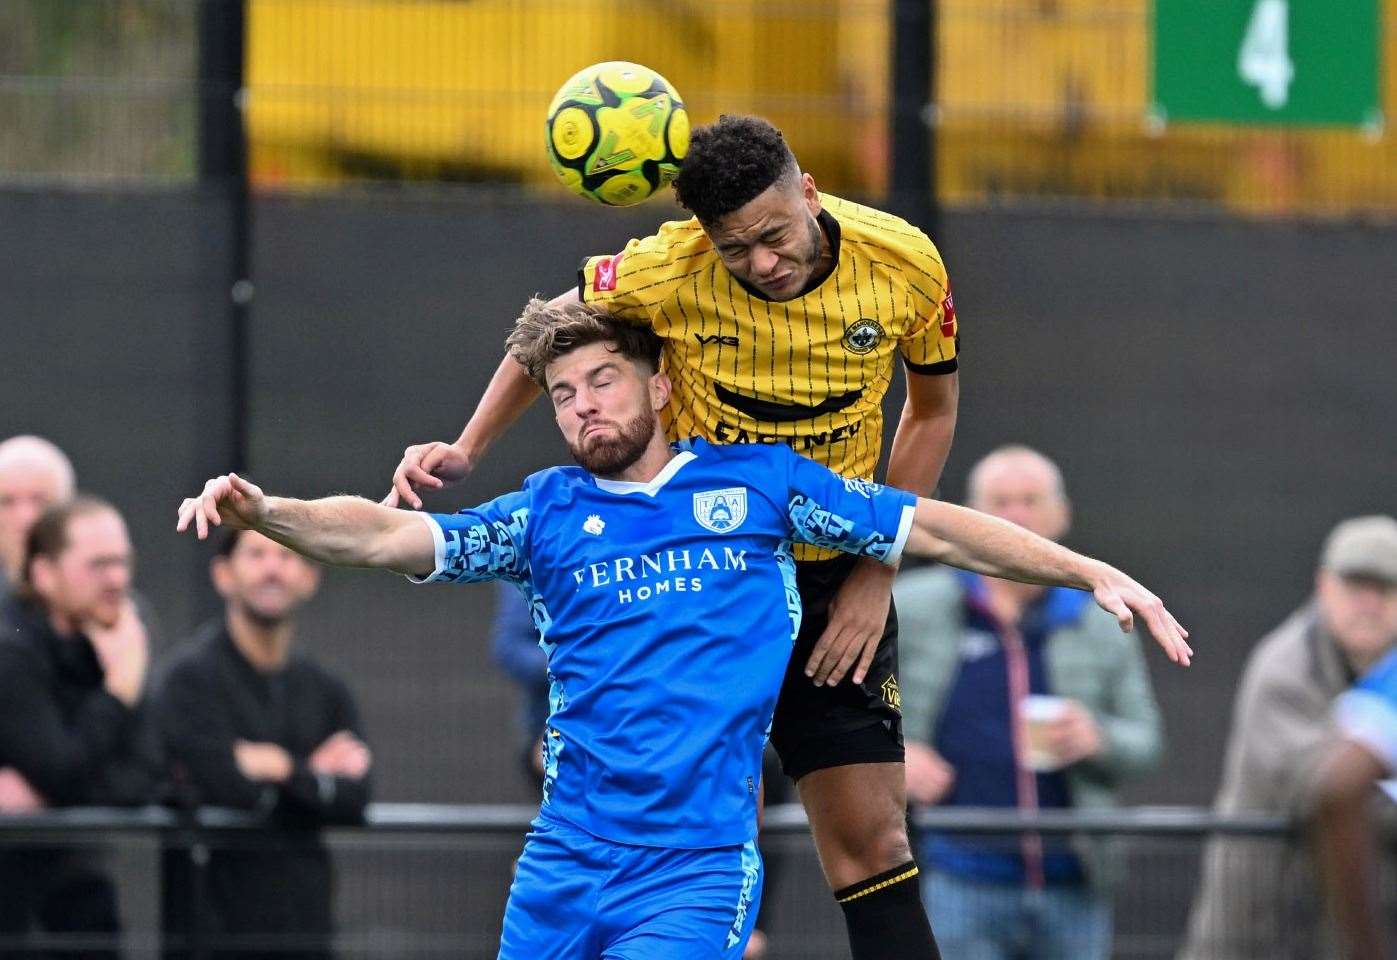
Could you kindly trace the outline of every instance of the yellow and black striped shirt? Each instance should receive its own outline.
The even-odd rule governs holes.
[[[955,370],[958,328],[946,272],[936,248],[924,233],[895,216],[823,194],[821,221],[836,259],[832,273],[798,298],[776,303],[748,289],[728,271],[696,219],[664,223],[655,235],[630,241],[619,255],[588,258],[579,274],[579,293],[585,302],[602,305],[621,320],[651,326],[663,341],[665,369],[675,386],[664,424],[670,438],[701,436],[713,442],[780,442],[846,476],[871,479],[880,457],[883,429],[882,405],[899,353],[910,370],[927,375]]]

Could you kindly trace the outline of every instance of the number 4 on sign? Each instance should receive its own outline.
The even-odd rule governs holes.
[[[1263,104],[1270,109],[1277,110],[1284,108],[1288,101],[1289,90],[1294,78],[1294,66],[1288,54],[1288,0],[1256,0],[1238,55],[1238,73],[1243,82],[1257,87]]]

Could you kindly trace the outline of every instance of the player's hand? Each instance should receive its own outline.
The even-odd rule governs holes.
[[[147,632],[136,611],[134,602],[128,597],[123,603],[115,623],[107,624],[89,620],[81,624],[82,631],[88,638],[103,670],[103,683],[106,691],[129,707],[134,706],[141,697],[149,661],[149,649]]]
[[[939,753],[924,743],[908,740],[905,744],[906,761],[905,765],[907,797],[910,802],[927,805],[937,804],[949,792],[955,781],[955,770]]]
[[[311,754],[308,764],[314,772],[361,780],[368,772],[372,762],[370,749],[350,731],[342,730],[332,735]]]
[[[234,744],[234,754],[236,763],[244,777],[252,781],[272,783],[284,783],[289,780],[294,770],[294,761],[285,749],[274,743],[237,740]]]
[[[415,491],[422,489],[439,489],[465,478],[474,466],[469,457],[455,445],[441,442],[431,442],[407,447],[392,479],[392,488],[381,502],[390,508],[405,504],[415,509],[422,509],[422,502]]]
[[[805,668],[806,675],[817,685],[837,685],[852,669],[854,683],[863,682],[884,633],[891,600],[891,584],[896,571],[886,565],[868,558],[861,558],[830,603],[827,626],[814,648]]]
[[[233,529],[253,529],[265,517],[267,509],[266,498],[260,488],[234,473],[210,479],[199,496],[185,499],[178,510],[177,532],[185,532],[193,522],[199,540],[207,539],[210,524],[217,526],[227,522]]]
[[[1100,570],[1095,579],[1093,595],[1098,605],[1117,618],[1122,630],[1127,632],[1133,629],[1135,615],[1143,619],[1149,632],[1164,650],[1170,660],[1183,666],[1189,666],[1193,652],[1187,641],[1188,632],[1165,607],[1159,598],[1124,573],[1105,564],[1100,564]]]
[[[1069,699],[1064,703],[1061,716],[1044,724],[1043,745],[1064,767],[1094,757],[1102,750],[1102,741],[1099,728],[1090,711],[1080,701]]]
[[[11,814],[36,812],[47,806],[45,799],[29,783],[25,777],[12,767],[2,767],[0,771],[0,813]]]

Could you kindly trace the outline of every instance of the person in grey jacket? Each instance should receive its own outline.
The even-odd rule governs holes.
[[[1018,584],[937,567],[905,573],[893,589],[901,623],[901,692],[907,755],[908,798],[910,804],[1035,809],[1112,807],[1121,782],[1151,770],[1162,750],[1161,722],[1138,639],[1065,591]],[[1100,848],[1031,835],[1020,838],[932,834],[917,837],[919,858],[924,866],[923,895],[946,955],[989,960],[1014,958],[1090,960],[1109,956],[1112,932],[1107,861]],[[1067,533],[1071,513],[1059,469],[1051,460],[1026,446],[1006,446],[993,452],[971,469],[969,504],[1055,540]]]
[[[1359,517],[1340,523],[1327,538],[1316,575],[1314,597],[1260,642],[1249,659],[1239,687],[1215,810],[1222,814],[1269,813],[1309,821],[1323,801],[1324,763],[1341,739],[1332,717],[1334,702],[1388,652],[1397,649],[1397,521],[1390,517]],[[1202,879],[1179,960],[1309,960],[1340,955],[1324,922],[1310,849],[1306,844],[1269,838],[1219,837],[1205,851]],[[1385,850],[1389,865],[1397,866],[1392,848]]]

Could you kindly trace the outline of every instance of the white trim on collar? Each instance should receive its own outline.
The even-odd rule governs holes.
[[[639,493],[654,497],[683,466],[697,457],[692,451],[685,450],[677,453],[651,481],[644,483],[633,481],[608,480],[598,477],[593,477],[597,487],[606,492],[621,495]]]

